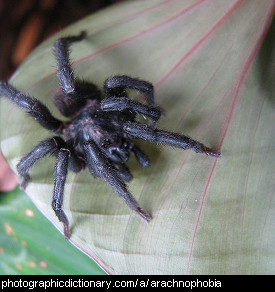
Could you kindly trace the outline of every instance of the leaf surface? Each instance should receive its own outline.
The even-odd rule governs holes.
[[[266,274],[274,272],[274,221],[275,217],[274,184],[275,157],[274,152],[274,84],[271,77],[274,60],[273,44],[270,36],[255,60],[256,56],[269,28],[274,12],[274,1],[240,0],[231,1],[205,0],[156,0],[151,1],[129,1],[115,6],[80,21],[44,43],[33,52],[12,78],[12,83],[44,102],[55,116],[62,119],[51,103],[51,93],[58,83],[55,74],[55,62],[52,47],[55,38],[86,30],[89,36],[86,40],[73,46],[71,54],[76,74],[98,85],[102,89],[105,78],[118,74],[125,74],[152,82],[155,87],[156,103],[167,112],[159,124],[159,128],[182,133],[222,152],[221,159],[214,159],[192,152],[140,142],[138,143],[151,157],[151,166],[147,169],[141,169],[132,157],[128,164],[135,179],[128,185],[133,195],[154,219],[148,224],[131,212],[103,181],[93,179],[87,169],[79,174],[70,173],[67,180],[64,207],[71,224],[71,242],[93,258],[110,274]],[[51,135],[9,102],[1,99],[0,117],[1,125],[1,149],[14,170],[19,159],[40,141]],[[31,181],[26,192],[40,210],[59,230],[63,229],[51,209],[54,166],[54,156],[44,160],[33,168]],[[136,92],[132,92],[133,99],[141,98]]]
[[[5,193],[0,193],[0,212],[1,216],[0,225],[0,275],[76,275],[91,274],[95,275],[106,274],[101,270],[97,264],[92,261],[68,242],[64,241],[64,237],[60,234],[56,232],[56,230],[52,225],[35,207],[29,198],[18,187],[12,191]],[[36,284],[29,282],[30,287]]]

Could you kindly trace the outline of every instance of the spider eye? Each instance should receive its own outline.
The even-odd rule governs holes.
[[[110,139],[106,138],[108,139],[104,139],[104,140],[101,144],[101,146],[105,149],[109,148],[107,147],[111,145],[111,143]]]

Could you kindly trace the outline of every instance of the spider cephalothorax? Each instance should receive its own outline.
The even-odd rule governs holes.
[[[55,106],[65,117],[69,118],[69,122],[63,122],[53,117],[46,106],[36,99],[18,90],[7,82],[0,81],[0,94],[10,100],[25,111],[45,128],[53,132],[55,136],[40,143],[29,153],[22,158],[17,166],[18,173],[23,177],[22,185],[25,189],[29,180],[29,171],[37,161],[53,153],[56,157],[55,176],[52,207],[59,220],[64,224],[64,237],[69,238],[69,222],[62,208],[65,182],[68,169],[78,173],[87,165],[93,176],[103,178],[119,196],[123,198],[128,207],[136,212],[144,219],[149,222],[151,218],[147,212],[142,209],[127,189],[126,182],[132,179],[132,175],[125,165],[132,151],[142,168],[149,166],[149,158],[133,141],[133,139],[140,139],[152,142],[156,142],[184,149],[188,149],[214,157],[219,157],[219,153],[188,137],[179,134],[157,129],[156,124],[162,113],[160,109],[155,106],[153,88],[151,83],[126,76],[116,76],[108,78],[104,84],[104,90],[106,97],[102,98],[100,91],[93,84],[79,80],[74,75],[69,58],[69,48],[71,44],[85,38],[85,33],[58,39],[55,43],[55,53],[57,62],[60,85],[53,93],[52,99]],[[136,89],[146,96],[146,104],[129,100],[126,89]],[[149,118],[148,125],[135,121],[137,113]]]

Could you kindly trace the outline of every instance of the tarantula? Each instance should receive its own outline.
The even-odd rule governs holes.
[[[162,130],[156,128],[157,123],[162,114],[161,110],[155,106],[153,85],[148,82],[126,76],[114,76],[107,79],[104,84],[104,91],[106,96],[102,100],[102,95],[95,85],[75,77],[69,55],[70,44],[83,40],[86,35],[84,31],[78,35],[61,38],[56,40],[54,46],[58,70],[57,74],[60,84],[53,92],[52,101],[61,114],[69,119],[69,122],[60,121],[53,116],[45,105],[38,100],[18,90],[7,82],[0,81],[0,94],[7,98],[24,111],[46,129],[51,131],[56,135],[51,138],[44,140],[32,149],[30,153],[26,154],[17,165],[18,172],[22,178],[21,187],[25,189],[30,178],[29,173],[34,164],[41,159],[51,154],[55,154],[56,158],[55,177],[52,204],[52,208],[58,218],[64,225],[64,235],[67,240],[70,236],[68,219],[62,208],[65,183],[68,169],[74,172],[79,172],[87,165],[93,176],[103,178],[117,194],[123,198],[127,206],[148,222],[152,219],[150,215],[141,207],[128,190],[126,183],[132,179],[132,175],[125,164],[129,158],[130,152],[134,154],[141,167],[148,167],[150,163],[148,156],[134,143],[132,139],[139,139],[168,145],[184,149],[188,149],[214,157],[220,157],[219,153],[186,136]],[[146,104],[130,100],[126,92],[127,89],[134,89],[145,95]],[[147,124],[136,121],[137,114],[145,116],[148,120]]]

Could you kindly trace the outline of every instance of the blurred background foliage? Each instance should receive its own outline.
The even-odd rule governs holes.
[[[0,1],[0,79],[7,79],[23,61],[30,52],[39,44],[44,40],[55,34],[63,28],[98,10],[113,4],[124,1],[118,0],[72,0],[68,1],[64,0],[20,0],[18,1]]]

